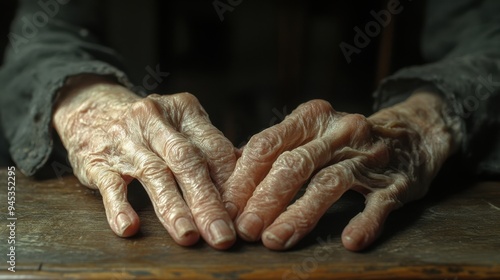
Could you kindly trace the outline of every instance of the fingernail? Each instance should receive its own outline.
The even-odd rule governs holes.
[[[175,224],[176,233],[179,239],[180,238],[184,238],[191,234],[198,232],[196,228],[193,224],[189,219],[183,217],[176,219]]]
[[[238,230],[243,239],[247,240],[248,241],[256,241],[258,240],[263,229],[263,222],[261,218],[257,215],[253,213],[248,213],[240,217],[238,225]]]
[[[363,241],[364,239],[362,234],[359,230],[351,229],[346,232],[342,235],[343,242],[345,246],[352,250],[356,250],[362,247],[363,245]]]
[[[343,237],[344,242],[348,244],[353,244],[353,238],[349,235],[347,235]]]
[[[292,238],[295,232],[295,228],[287,223],[282,223],[269,229],[263,234],[263,238],[275,243],[276,247],[281,247],[279,248],[287,249],[294,245],[296,238]]]
[[[212,222],[209,227],[211,242],[215,245],[224,243],[229,241],[233,241],[235,237],[235,235],[234,231],[224,220],[220,219]]]
[[[230,202],[226,202],[224,205],[225,208],[232,220],[233,219],[236,217],[236,216],[238,212],[238,209],[234,203]]]
[[[122,235],[123,235],[126,229],[130,226],[131,222],[127,215],[123,213],[121,213],[117,216],[116,221],[118,226],[119,234]]]

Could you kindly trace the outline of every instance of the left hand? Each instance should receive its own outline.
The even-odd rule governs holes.
[[[342,242],[347,249],[355,251],[365,248],[377,238],[389,213],[410,201],[420,198],[426,194],[431,181],[447,158],[454,152],[460,139],[456,123],[451,126],[442,116],[447,104],[439,96],[429,93],[417,93],[404,102],[378,112],[367,118],[361,115],[336,112],[327,101],[315,100],[302,104],[279,124],[265,130],[251,138],[238,161],[234,172],[228,181],[228,187],[223,194],[226,208],[236,221],[238,234],[247,241],[256,241],[261,238],[266,247],[276,250],[288,249],[310,232],[327,209],[350,188],[366,196],[366,205],[364,211],[355,216],[345,228],[342,235]],[[310,179],[304,195],[288,206],[299,190]]]

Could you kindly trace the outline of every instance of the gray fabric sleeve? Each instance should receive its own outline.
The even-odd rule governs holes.
[[[21,2],[15,19],[12,24],[9,35],[10,45],[5,55],[5,62],[0,71],[0,107],[2,126],[9,145],[12,158],[20,170],[27,175],[32,175],[46,163],[53,150],[55,133],[51,125],[52,108],[58,91],[69,76],[87,73],[112,76],[119,82],[128,87],[132,87],[125,74],[119,57],[113,50],[102,45],[95,34],[103,24],[98,12],[102,1],[84,0],[52,0],[38,1],[26,0]]]
[[[433,91],[442,94],[452,109],[452,113],[460,118],[462,130],[465,136],[460,152],[460,158],[470,171],[477,174],[500,174],[500,30],[500,1],[491,0],[487,1],[459,0],[461,1],[427,1],[426,20],[422,43],[423,56],[428,60],[427,64],[402,69],[384,80],[374,94],[376,110],[401,102],[414,92],[424,87],[431,87]]]

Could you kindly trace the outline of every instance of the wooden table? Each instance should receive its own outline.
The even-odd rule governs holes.
[[[141,232],[138,236],[126,239],[115,236],[108,226],[99,194],[80,185],[73,176],[49,180],[31,180],[16,172],[15,228],[16,256],[15,273],[9,272],[6,258],[9,248],[6,238],[10,233],[7,211],[7,175],[5,167],[0,173],[0,181],[3,185],[0,197],[2,217],[0,279],[20,278],[41,279],[71,278],[76,279],[147,279],[154,278],[257,279],[264,278],[287,279],[323,279],[327,278],[348,279],[500,279],[500,182],[481,182],[462,187],[453,185],[430,194],[425,199],[408,205],[392,214],[387,222],[386,229],[380,240],[368,251],[357,253],[346,251],[341,245],[340,234],[349,219],[363,208],[363,199],[358,194],[349,193],[330,209],[314,231],[293,250],[285,252],[274,252],[266,249],[259,243],[252,244],[240,241],[229,251],[216,251],[203,242],[189,248],[176,245],[159,223],[141,186],[132,186],[129,194],[142,222]]]

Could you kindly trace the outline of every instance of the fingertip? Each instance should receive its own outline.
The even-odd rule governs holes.
[[[118,236],[123,237],[129,237],[135,235],[138,231],[140,227],[140,223],[139,219],[135,213],[132,214],[134,215],[128,215],[124,213],[120,213],[116,216],[114,224],[112,225],[111,226],[113,230]]]
[[[383,200],[370,198],[367,202],[364,210],[354,217],[351,220],[342,233],[342,241],[345,248],[352,251],[358,251],[363,250],[370,246],[381,234],[385,223],[388,216],[392,210],[400,206],[399,201],[389,200]]]
[[[359,230],[354,230],[351,228],[346,228],[342,234],[342,242],[345,248],[350,251],[358,251],[362,250],[366,247],[365,243],[366,245],[365,239],[362,233],[361,234]]]
[[[269,249],[274,250],[280,251],[289,249],[295,245],[298,241],[299,237],[296,233],[295,228],[291,225],[287,223],[283,223],[275,226],[272,226],[264,231],[262,237],[262,241],[265,247]]]
[[[261,238],[261,234],[264,228],[264,223],[262,219],[257,214],[253,213],[245,213],[240,216],[236,222],[237,226],[238,235],[244,240],[249,242],[253,242],[257,241]]]
[[[233,246],[236,241],[236,237],[232,237],[234,238],[227,239],[223,241],[219,241],[218,243],[211,244],[211,245],[214,249],[221,250],[226,250]]]
[[[198,242],[200,235],[196,227],[193,222],[189,218],[181,217],[175,221],[174,225],[176,232],[176,236],[174,237],[177,243],[182,246],[189,246],[193,245]]]
[[[352,219],[350,223],[347,225],[342,234],[342,242],[344,246],[347,250],[354,251],[360,251],[365,249],[373,243],[377,239],[380,234],[382,230],[382,223],[374,218],[367,217],[364,213],[360,213]]]
[[[210,224],[208,229],[209,231],[209,237],[207,241],[209,245],[216,249],[220,250],[224,250],[229,248],[235,243],[236,239],[236,233],[232,221],[226,221],[222,219],[219,219],[214,221]]]
[[[126,195],[127,181],[131,178],[128,176],[123,177],[119,174],[114,172],[103,170],[99,175],[98,180],[95,181],[102,196],[107,219],[109,225],[115,234],[121,237],[130,237],[137,233],[140,227],[140,222],[136,213],[128,202]]]

